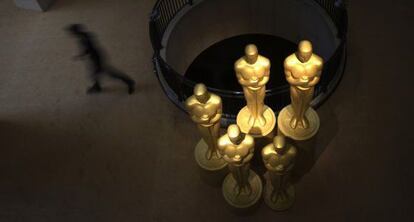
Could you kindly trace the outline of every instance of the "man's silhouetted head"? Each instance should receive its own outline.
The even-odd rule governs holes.
[[[72,24],[68,26],[67,25],[66,30],[72,34],[78,35],[76,34],[84,33],[85,31],[85,29],[83,25],[79,24]]]

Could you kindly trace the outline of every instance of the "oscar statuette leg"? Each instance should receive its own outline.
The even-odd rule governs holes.
[[[247,182],[250,189],[242,189],[238,193],[238,189],[234,189],[235,187],[242,186],[235,178],[233,173],[235,169],[230,169],[232,173],[228,174],[224,180],[222,188],[223,195],[228,204],[236,208],[247,208],[253,206],[259,200],[262,193],[262,183],[260,177],[253,171],[249,169],[248,177]]]
[[[286,176],[278,175],[272,175],[273,173],[268,171],[265,176],[266,180],[265,190],[263,194],[264,202],[272,209],[276,211],[283,211],[288,209],[294,204],[295,198],[295,190],[294,186],[290,184]]]
[[[290,87],[290,93],[292,110],[291,117],[289,122],[290,126],[292,129],[296,129],[298,123],[300,104],[298,90],[294,87]]]
[[[276,118],[274,113],[272,109],[264,105],[265,87],[256,91],[252,91],[244,87],[243,89],[246,99],[247,105],[240,110],[237,116],[236,120],[237,124],[242,132],[248,134],[252,135],[254,137],[263,137],[267,135],[272,132],[276,124]]]
[[[310,107],[310,103],[313,97],[314,87],[302,92],[303,102],[302,104],[300,116],[301,116],[301,120],[300,125],[301,123],[302,127],[306,129],[310,127],[309,125],[310,123],[306,114],[307,111]]]
[[[258,90],[256,96],[257,94],[257,103],[258,119],[258,123],[259,127],[265,127],[266,123],[266,119],[264,116],[264,112],[265,104],[264,106],[265,92],[265,87],[261,88],[263,89]]]
[[[252,128],[255,122],[255,117],[256,113],[255,112],[255,108],[256,104],[254,102],[254,96],[250,90],[249,90],[245,87],[243,87],[243,91],[245,96],[246,102],[246,106],[243,108],[248,108],[244,111],[244,115],[247,121],[247,126]]]

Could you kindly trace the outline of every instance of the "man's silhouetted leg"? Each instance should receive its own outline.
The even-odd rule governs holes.
[[[118,79],[125,83],[128,87],[128,93],[131,94],[135,91],[135,81],[130,78],[130,77],[123,73],[111,67],[110,67],[106,70],[108,74],[108,75],[113,78]]]
[[[95,69],[95,72],[93,72],[91,77],[94,82],[93,86],[88,89],[87,92],[89,94],[94,93],[98,93],[102,91],[102,89],[100,84],[100,80],[101,72],[100,74],[99,69]]]
[[[88,89],[87,92],[89,94],[93,93],[97,93],[101,92],[102,89],[99,83],[100,82],[95,82],[93,86]]]

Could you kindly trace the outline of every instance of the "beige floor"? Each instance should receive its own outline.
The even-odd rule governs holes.
[[[193,147],[199,137],[194,126],[184,114],[173,106],[164,95],[152,70],[151,58],[152,54],[147,28],[147,19],[155,0],[59,0],[46,14],[16,9],[11,0],[2,0],[0,7],[0,221],[54,221],[259,221],[375,221],[403,220],[412,216],[412,167],[413,147],[411,142],[413,103],[412,37],[413,5],[411,1],[352,1],[350,5],[349,64],[341,84],[329,100],[319,110],[323,125],[316,141],[318,160],[297,185],[297,198],[293,209],[283,213],[276,213],[268,209],[264,203],[252,212],[243,214],[229,210],[222,196],[219,184],[207,183],[193,160]],[[98,35],[100,41],[110,56],[112,63],[137,80],[137,92],[129,97],[120,83],[107,81],[108,92],[98,95],[85,95],[85,89],[89,83],[83,63],[71,60],[78,52],[76,42],[61,29],[72,22],[84,23]]]

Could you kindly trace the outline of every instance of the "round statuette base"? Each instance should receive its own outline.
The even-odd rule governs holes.
[[[246,105],[245,107],[241,109],[237,116],[237,124],[240,128],[240,130],[244,133],[252,135],[254,137],[262,137],[266,136],[273,131],[274,128],[276,124],[276,119],[275,115],[273,111],[270,107],[266,106],[264,106],[264,110],[263,115],[265,121],[264,123],[257,120],[252,121],[250,117],[251,117],[251,113],[247,107]]]
[[[212,155],[211,159],[207,159],[207,155],[208,147],[207,143],[202,139],[201,139],[196,146],[194,152],[195,157],[196,161],[200,167],[206,170],[213,171],[217,171],[222,169],[227,166],[227,163],[220,157],[219,157],[215,154]]]

